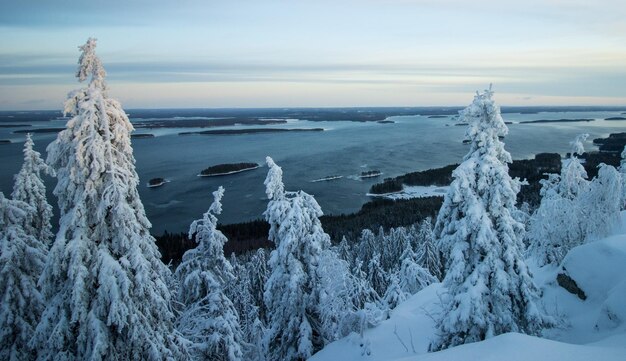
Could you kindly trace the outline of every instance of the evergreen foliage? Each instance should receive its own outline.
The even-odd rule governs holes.
[[[48,163],[56,170],[58,182],[54,192],[58,199],[60,212],[59,231],[51,248],[40,282],[46,306],[33,339],[40,360],[186,360],[184,342],[175,331],[169,286],[170,271],[160,260],[160,255],[149,231],[150,225],[137,191],[138,180],[130,139],[133,128],[125,112],[117,101],[108,97],[105,81],[106,72],[95,52],[96,40],[90,39],[80,48],[81,52],[77,74],[79,81],[89,81],[87,86],[70,93],[65,104],[65,112],[73,116],[48,149]]]
[[[438,216],[434,232],[442,251],[446,256],[446,274],[443,282],[449,291],[444,300],[442,317],[439,321],[439,336],[430,346],[431,350],[439,350],[461,344],[478,341],[507,332],[519,332],[536,335],[551,321],[541,311],[538,304],[539,292],[522,257],[524,227],[513,217],[517,193],[521,184],[509,176],[507,164],[511,162],[510,154],[504,150],[504,144],[499,140],[499,136],[505,136],[508,130],[502,119],[499,108],[492,99],[493,93],[490,89],[476,95],[472,104],[460,113],[461,120],[469,123],[466,136],[470,143],[470,150],[459,167],[453,173],[453,180]]]
[[[181,263],[177,269],[175,275],[180,282],[179,299],[184,306],[183,312],[178,322],[179,329],[193,344],[192,348],[197,358],[203,359],[237,361],[242,360],[243,354],[241,345],[243,341],[243,337],[240,327],[238,314],[232,302],[225,294],[225,287],[232,284],[235,280],[231,263],[224,257],[223,247],[227,240],[225,236],[216,229],[217,217],[222,211],[221,202],[224,192],[224,188],[220,187],[213,193],[214,201],[202,219],[194,221],[190,226],[189,237],[195,237],[198,246],[186,252]]]
[[[24,230],[23,225],[33,226],[29,222],[34,208],[21,201],[7,199],[0,191],[0,293],[1,297],[0,310],[0,359],[14,361],[31,360],[35,358],[36,352],[29,344],[33,336],[44,305],[40,292],[37,286],[37,282],[44,264],[47,250],[46,245]]]
[[[51,219],[53,214],[52,207],[48,202],[46,196],[46,189],[41,177],[42,172],[49,175],[54,175],[54,171],[41,159],[41,154],[33,149],[34,142],[33,142],[30,134],[27,134],[23,152],[24,154],[24,161],[18,174],[16,175],[12,194],[12,199],[24,202],[32,207],[32,212],[29,212],[24,225],[25,232],[47,245],[51,242],[53,235],[52,230]]]

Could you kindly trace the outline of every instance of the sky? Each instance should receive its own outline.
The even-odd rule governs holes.
[[[97,50],[107,70],[110,94],[121,101],[125,108],[316,107],[333,106],[409,106],[468,105],[474,92],[493,83],[500,105],[626,105],[626,0],[515,0],[279,0],[133,0],[54,0],[0,0],[0,110],[60,109],[68,92],[81,86],[74,76],[80,46],[90,36],[98,39]]]

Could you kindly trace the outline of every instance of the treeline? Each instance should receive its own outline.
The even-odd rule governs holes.
[[[377,229],[381,227],[385,230],[413,225],[429,217],[435,217],[443,201],[443,197],[429,197],[404,200],[395,200],[378,199],[364,204],[358,212],[350,214],[328,215],[320,217],[325,232],[329,234],[333,243],[338,243],[344,236],[351,240],[356,240],[363,229]],[[232,253],[239,254],[259,248],[272,248],[273,244],[268,241],[269,224],[264,220],[259,219],[254,221],[225,225],[218,225],[217,229],[221,231],[229,240],[224,247],[224,253],[228,255]],[[157,245],[161,251],[163,263],[178,264],[186,250],[196,247],[196,243],[188,238],[188,232],[172,233],[165,231],[161,236],[155,236]]]

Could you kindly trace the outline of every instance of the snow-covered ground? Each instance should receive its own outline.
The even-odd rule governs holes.
[[[420,198],[423,197],[438,196],[443,197],[447,193],[449,186],[408,186],[404,185],[402,191],[382,194],[374,194],[368,193],[367,196],[376,197],[381,197],[393,200],[402,199]]]
[[[434,353],[427,353],[428,345],[436,330],[433,318],[437,317],[439,295],[446,290],[440,284],[430,285],[393,310],[390,318],[375,328],[365,331],[363,339],[356,333],[330,344],[310,359],[317,361],[334,361],[369,360],[373,361],[410,360],[452,361],[459,360],[512,360],[553,361],[560,360],[577,361],[581,360],[625,361],[626,355],[626,212],[622,212],[622,224],[607,238],[580,246],[570,251],[560,267],[533,267],[536,283],[543,289],[542,299],[546,309],[560,319],[561,327],[546,331],[543,338],[511,333],[500,335],[484,341],[460,346]],[[557,273],[564,272],[562,268],[588,296],[584,301],[559,286],[556,281]]]

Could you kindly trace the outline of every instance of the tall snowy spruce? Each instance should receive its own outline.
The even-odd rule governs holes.
[[[0,191],[0,330],[0,359],[14,361],[33,360],[36,354],[29,344],[32,338],[43,307],[43,300],[37,286],[37,282],[45,261],[47,246],[23,229],[25,223],[30,225],[31,215],[35,209],[22,201],[6,199]]]
[[[514,219],[513,213],[520,182],[509,177],[507,163],[511,162],[510,154],[504,150],[504,144],[499,140],[499,136],[505,136],[508,130],[493,99],[493,93],[490,89],[476,95],[472,104],[460,113],[461,119],[469,124],[466,136],[470,141],[470,150],[462,162],[453,173],[453,180],[438,216],[434,232],[446,260],[446,273],[443,282],[448,291],[443,300],[442,317],[439,321],[437,337],[429,346],[432,351],[441,350],[456,345],[479,341],[507,332],[518,332],[535,335],[551,322],[550,318],[543,314],[538,304],[539,292],[522,257],[523,225]]]
[[[231,301],[225,294],[225,287],[235,281],[232,267],[229,261],[224,257],[223,248],[227,241],[226,237],[217,229],[217,216],[222,212],[221,203],[225,188],[220,187],[213,193],[214,201],[202,219],[194,221],[190,226],[189,237],[195,237],[198,246],[186,252],[175,274],[180,283],[179,300],[185,307],[179,321],[179,329],[193,344],[193,349],[197,359],[208,360],[225,360],[232,361],[241,360],[243,356],[241,345],[243,337],[241,331],[237,312]]]
[[[52,207],[48,202],[46,196],[46,189],[41,177],[42,172],[50,175],[54,175],[54,171],[42,160],[40,153],[33,149],[34,143],[32,140],[30,133],[27,133],[23,151],[24,157],[24,161],[18,174],[16,175],[12,194],[12,199],[22,201],[31,206],[33,211],[29,213],[25,221],[24,229],[26,233],[33,236],[40,241],[47,245],[51,242],[53,236],[51,222],[52,214]]]
[[[269,277],[266,284],[264,297],[268,320],[269,360],[296,360],[307,359],[326,342],[324,335],[335,335],[336,325],[328,325],[341,317],[319,309],[327,296],[343,294],[348,298],[348,293],[337,290],[334,284],[327,279],[323,282],[319,278],[328,273],[318,269],[323,256],[324,264],[335,263],[328,259],[329,255],[324,253],[330,246],[330,238],[323,230],[319,218],[323,213],[313,197],[304,192],[285,192],[282,180],[282,169],[268,156],[267,161],[269,169],[265,182],[267,195],[270,200],[264,216],[270,225],[269,239],[275,244],[276,248],[271,254],[269,262]],[[338,282],[342,282],[344,277],[337,275]],[[338,260],[337,255],[331,256]]]
[[[167,286],[172,273],[161,261],[154,239],[149,232],[151,225],[147,219],[137,189],[138,181],[130,139],[133,128],[120,104],[115,100],[108,97],[104,69],[95,53],[96,41],[90,38],[80,49],[79,67],[76,75],[81,82],[89,80],[87,86],[70,93],[65,104],[65,112],[72,116],[65,128],[48,148],[48,163],[56,169],[58,182],[54,192],[58,199],[60,212],[59,231],[51,248],[40,282],[46,306],[33,341],[40,360],[183,360],[188,357],[182,340],[174,329],[174,314],[171,307],[171,294]]]

